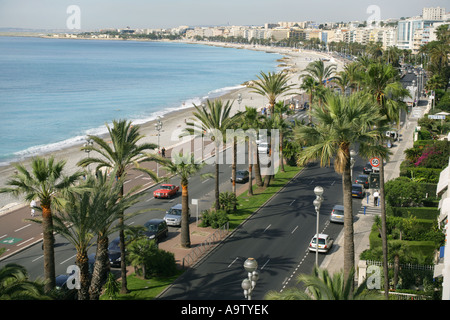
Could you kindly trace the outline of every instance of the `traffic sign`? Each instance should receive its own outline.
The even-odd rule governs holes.
[[[370,164],[371,162],[372,167],[378,167],[380,165],[380,161],[379,158],[373,157],[375,158],[370,159]]]

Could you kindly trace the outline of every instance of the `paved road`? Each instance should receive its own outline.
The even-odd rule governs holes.
[[[278,291],[283,287],[296,285],[294,275],[301,273],[310,273],[315,262],[315,253],[308,253],[308,244],[316,229],[316,214],[312,203],[315,198],[313,190],[316,185],[321,185],[324,189],[324,202],[320,211],[319,231],[328,233],[333,237],[337,237],[342,229],[342,224],[329,223],[329,215],[334,204],[342,202],[341,176],[335,173],[333,168],[320,168],[317,164],[309,166],[286,186],[284,190],[271,199],[268,203],[242,225],[228,238],[196,266],[185,273],[159,298],[165,300],[231,300],[244,298],[240,283],[246,276],[243,266],[244,261],[249,257],[255,258],[258,262],[260,274],[252,299],[263,299],[265,294],[270,290]],[[361,208],[361,200],[354,199],[354,215]],[[359,160],[355,166],[355,172],[362,170],[363,161]],[[319,263],[324,259],[325,255],[320,254]]]

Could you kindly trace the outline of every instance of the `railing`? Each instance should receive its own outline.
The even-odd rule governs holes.
[[[214,247],[228,234],[229,230],[229,223],[227,222],[226,224],[219,228],[211,235],[196,247],[192,249],[190,253],[183,258],[182,265],[183,269],[184,268],[192,265],[209,250]]]

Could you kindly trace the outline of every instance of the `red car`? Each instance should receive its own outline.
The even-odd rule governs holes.
[[[169,198],[176,195],[179,190],[179,187],[175,185],[167,184],[162,184],[159,189],[155,190],[153,193],[154,197],[157,198]]]

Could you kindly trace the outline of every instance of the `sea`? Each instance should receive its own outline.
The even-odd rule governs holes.
[[[106,132],[106,124],[119,119],[126,119],[138,124],[150,121],[169,112],[198,105],[206,99],[214,98],[241,87],[244,82],[255,79],[261,72],[276,71],[280,55],[268,52],[173,42],[160,42],[109,40],[57,39],[33,37],[0,37],[0,167],[33,156],[83,143],[87,134],[100,135]]]

